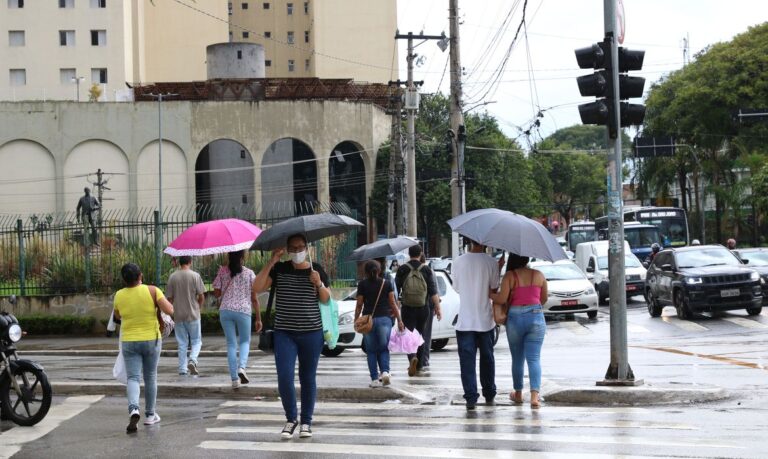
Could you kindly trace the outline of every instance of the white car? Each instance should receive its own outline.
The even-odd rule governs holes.
[[[596,318],[598,311],[598,295],[592,283],[588,280],[586,275],[571,260],[562,260],[554,263],[543,261],[531,262],[528,267],[541,271],[547,280],[549,297],[547,302],[543,306],[543,312],[547,314],[570,313],[580,313],[585,312],[590,319]]]
[[[449,339],[455,339],[454,324],[458,314],[460,301],[458,293],[453,289],[450,278],[445,271],[434,271],[439,295],[441,299],[441,305],[443,317],[439,322],[435,316],[433,320],[431,350],[438,350],[444,348],[448,343]],[[362,335],[354,331],[354,317],[356,302],[356,290],[338,302],[339,314],[339,339],[336,347],[332,350],[325,347],[322,352],[324,356],[338,356],[347,348],[362,347]],[[498,326],[497,328],[496,339],[498,339]]]

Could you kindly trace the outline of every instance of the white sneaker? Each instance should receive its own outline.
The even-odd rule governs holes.
[[[382,382],[376,379],[373,379],[369,385],[370,388],[375,388],[382,387]]]
[[[161,420],[160,416],[156,413],[152,414],[154,415],[148,417],[144,422],[144,425],[153,425],[159,423]]]
[[[381,375],[381,382],[383,386],[387,386],[390,385],[390,374],[387,372],[383,372]]]
[[[127,433],[135,433],[137,430],[137,425],[140,418],[140,414],[138,409],[133,409],[129,415],[129,424],[126,429]]]
[[[310,425],[306,424],[302,424],[300,427],[300,431],[299,436],[301,438],[308,438],[312,437],[312,431]]]
[[[232,380],[231,383],[232,389],[238,389],[240,386],[240,380],[238,379],[234,380]]]

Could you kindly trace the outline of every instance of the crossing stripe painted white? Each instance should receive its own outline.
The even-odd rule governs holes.
[[[492,426],[559,427],[598,428],[627,428],[673,430],[699,430],[696,426],[682,424],[616,420],[610,421],[547,421],[539,419],[513,419],[509,418],[491,419],[450,417],[378,416],[358,416],[324,415],[317,422],[329,422],[341,424],[352,423],[357,425],[364,424],[432,425]],[[281,414],[231,413],[222,413],[217,416],[217,420],[228,421],[268,421],[280,423],[285,422],[285,416]]]
[[[459,408],[455,405],[433,405],[409,404],[397,402],[365,403],[325,402],[320,402],[315,404],[315,411],[339,409],[343,410],[358,409],[362,410],[397,411],[423,411],[427,409],[431,411],[465,411],[463,405]],[[591,414],[654,414],[658,411],[639,407],[612,407],[608,408],[598,407],[554,406],[547,406],[546,413]],[[282,403],[277,401],[235,400],[228,400],[219,405],[224,408],[255,408],[282,409]],[[488,409],[498,410],[502,405],[497,405]],[[477,405],[478,411],[486,407],[482,405]],[[513,407],[510,405],[502,407],[508,409]]]
[[[418,447],[414,446],[402,447],[387,445],[349,444],[326,444],[307,442],[281,442],[223,441],[204,441],[197,447],[210,450],[225,450],[262,451],[313,454],[358,455],[410,457],[449,458],[480,459],[509,459],[513,454],[515,458],[526,459],[616,459],[616,455],[612,454],[539,452],[531,451],[516,451],[481,449],[438,448]],[[622,459],[648,459],[653,456],[637,456],[621,455]]]
[[[709,329],[705,327],[694,322],[689,321],[680,319],[674,316],[662,316],[663,321],[681,329],[687,331],[694,332],[698,332],[709,331]]]
[[[104,397],[103,395],[95,395],[93,396],[79,396],[69,397],[58,405],[53,405],[44,419],[39,423],[31,427],[15,427],[7,431],[0,433],[0,442],[3,446],[0,450],[0,459],[5,459],[9,458],[18,452],[24,444],[39,439],[53,430],[63,422],[79,414]]]
[[[763,324],[759,322],[745,318],[739,317],[724,317],[723,320],[727,321],[734,324],[745,328],[758,329],[768,329],[768,325]]]
[[[578,322],[573,321],[568,321],[566,322],[561,322],[560,325],[572,333],[578,335],[588,335],[593,333],[593,331],[585,326]]]
[[[677,439],[659,440],[648,437],[624,436],[566,435],[517,433],[505,432],[501,435],[497,432],[462,432],[452,431],[448,434],[452,440],[476,440],[500,442],[535,442],[564,443],[629,445],[710,448],[746,449],[746,447],[727,443],[716,443],[701,439],[688,439],[684,442]],[[443,431],[408,429],[374,429],[352,428],[348,429],[324,428],[315,429],[324,436],[384,437],[401,438],[444,439],[447,434]],[[207,433],[219,433],[270,434],[277,435],[276,427],[264,427],[232,427],[206,428]]]
[[[650,333],[650,330],[646,328],[639,325],[629,323],[627,327],[629,333]]]

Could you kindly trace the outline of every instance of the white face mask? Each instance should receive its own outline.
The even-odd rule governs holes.
[[[307,252],[306,250],[300,252],[292,253],[290,254],[292,262],[295,264],[300,264],[304,262],[306,258]]]

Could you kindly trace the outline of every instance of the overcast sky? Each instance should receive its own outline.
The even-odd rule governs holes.
[[[529,0],[526,10],[527,36],[521,31],[499,83],[491,88],[486,84],[500,65],[521,21],[524,0],[460,0],[461,62],[466,71],[463,80],[465,109],[486,102],[495,101],[474,110],[487,110],[498,119],[503,130],[526,147],[528,143],[521,131],[529,128],[539,110],[543,111],[539,133],[543,138],[558,129],[580,123],[577,106],[592,99],[580,97],[575,78],[590,71],[578,69],[573,50],[600,41],[603,36],[603,0]],[[643,71],[635,73],[646,78],[646,92],[652,83],[665,74],[682,67],[684,38],[689,37],[690,56],[694,56],[708,45],[729,40],[749,27],[768,20],[768,0],[623,0],[626,19],[625,48],[646,50]],[[448,0],[398,0],[398,26],[401,33],[412,32],[438,35],[443,31],[448,34]],[[426,42],[415,49],[425,60],[414,72],[416,80],[425,80],[424,92],[449,91],[449,73],[443,74],[449,52],[441,53],[435,42]],[[405,40],[400,41],[400,79],[406,79]],[[504,20],[514,5],[514,12],[505,27]],[[494,36],[498,38],[496,47],[490,45]],[[484,50],[495,50],[483,59]],[[540,138],[538,133],[530,139],[535,142]]]

